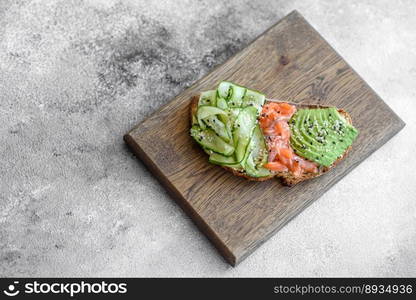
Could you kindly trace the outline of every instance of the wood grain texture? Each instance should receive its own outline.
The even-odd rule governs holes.
[[[236,265],[290,220],[320,196],[403,127],[404,123],[304,19],[298,12],[294,11],[268,30],[243,50],[218,67],[125,135],[125,140],[137,156],[142,160],[213,243],[231,265]],[[276,180],[261,182],[251,182],[235,176],[221,168],[208,163],[208,158],[189,135],[189,105],[191,96],[205,90],[212,89],[222,80],[228,80],[264,92],[269,98],[283,99],[297,103],[315,103],[335,106],[349,112],[360,134],[347,158],[327,174],[291,187],[284,186]]]

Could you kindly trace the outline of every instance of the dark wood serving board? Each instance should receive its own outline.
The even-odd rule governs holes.
[[[404,123],[365,82],[307,22],[298,12],[294,11],[264,33],[248,46],[179,95],[124,136],[125,140],[137,156],[142,160],[213,243],[231,265],[238,264],[278,230],[331,187],[356,166],[404,127]],[[221,168],[208,163],[208,157],[189,136],[189,103],[191,96],[208,89],[214,89],[220,80],[228,80],[264,92],[268,97],[300,103],[317,103],[336,106],[349,112],[360,134],[347,158],[329,173],[315,179],[290,187],[283,186],[277,179],[264,182],[251,182],[235,176]]]

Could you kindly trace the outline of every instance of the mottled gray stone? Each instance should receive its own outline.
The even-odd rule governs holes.
[[[416,22],[414,1],[155,1],[51,1],[14,1],[0,0],[0,276],[357,276],[416,276],[416,186],[414,154],[416,150]],[[385,145],[236,268],[229,267],[158,183],[124,145],[122,135],[174,96],[243,47],[293,9],[298,9],[333,46],[407,123],[405,129]]]

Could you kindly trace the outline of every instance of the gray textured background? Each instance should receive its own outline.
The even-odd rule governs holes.
[[[416,165],[415,161],[416,143],[416,1],[409,1],[204,1],[14,1],[0,0],[0,276],[337,276],[416,276]],[[401,132],[289,224],[237,268],[228,266],[209,243],[123,143],[122,135],[138,122],[248,43],[293,9],[299,10],[313,25],[403,119],[408,124]]]

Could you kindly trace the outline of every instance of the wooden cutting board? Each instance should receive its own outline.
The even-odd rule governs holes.
[[[125,140],[137,156],[142,160],[213,243],[229,263],[234,266],[245,258],[278,230],[320,196],[367,157],[403,128],[405,124],[307,22],[298,12],[294,11],[264,33],[248,46],[179,95],[124,136]],[[221,168],[208,163],[208,157],[190,137],[189,103],[191,96],[205,90],[214,89],[221,80],[227,80],[264,92],[267,97],[300,103],[317,103],[336,106],[349,112],[360,133],[349,156],[333,170],[318,178],[290,187],[285,187],[277,180],[262,182],[250,182],[232,175]]]

